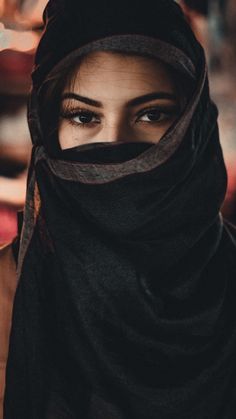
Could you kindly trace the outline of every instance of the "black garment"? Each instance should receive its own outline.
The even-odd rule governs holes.
[[[156,1],[152,10],[136,3],[128,8],[121,3],[80,4],[76,1],[50,1],[44,16],[49,20],[38,50],[28,117],[34,146],[28,180],[27,196],[18,263],[19,281],[15,297],[4,401],[4,419],[234,419],[236,412],[236,228],[222,218],[220,211],[226,188],[226,172],[218,136],[217,111],[209,96],[204,54],[187,25],[177,5],[171,1]],[[71,54],[80,54],[91,47],[87,42],[98,41],[111,35],[119,37],[106,39],[102,45],[127,50],[133,39],[140,42],[140,48],[158,52],[159,57],[193,80],[194,91],[181,116],[156,145],[143,143],[91,144],[49,154],[47,147],[47,136],[41,130],[37,94],[47,74],[48,79],[62,58]],[[135,34],[134,38],[121,37],[128,34]]]
[[[190,8],[197,11],[198,12],[202,14],[207,16],[209,11],[209,0],[184,0],[184,3]]]

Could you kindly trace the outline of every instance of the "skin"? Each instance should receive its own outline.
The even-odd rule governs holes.
[[[146,57],[126,55],[102,51],[96,51],[87,55],[80,64],[79,68],[74,71],[74,81],[66,84],[62,94],[61,108],[59,124],[59,140],[62,150],[85,144],[99,142],[146,142],[157,143],[176,119],[180,110],[173,78],[164,64],[154,59]],[[135,103],[130,102],[135,99],[149,94],[155,94],[155,96],[143,98]],[[88,104],[84,102],[83,98],[88,98],[101,103]]]

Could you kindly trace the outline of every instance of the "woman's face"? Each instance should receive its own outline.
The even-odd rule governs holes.
[[[137,56],[130,56],[108,52],[99,51],[88,54],[80,64],[79,68],[75,75],[75,83],[66,85],[63,92],[62,97],[59,127],[59,141],[62,149],[70,148],[79,145],[95,142],[146,142],[157,143],[172,124],[178,115],[180,108],[173,79],[164,64],[154,59]]]

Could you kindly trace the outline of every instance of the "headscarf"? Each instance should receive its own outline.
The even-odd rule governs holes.
[[[235,367],[236,330],[235,301],[235,250],[232,236],[220,212],[226,189],[226,172],[218,134],[217,110],[210,98],[204,52],[192,33],[178,5],[172,0],[157,1],[151,4],[100,1],[93,4],[76,1],[50,0],[44,12],[45,29],[37,51],[32,75],[33,85],[28,108],[28,118],[33,144],[18,262],[18,283],[14,304],[4,403],[4,419],[208,419],[234,419],[236,410]],[[53,156],[48,152],[46,135],[42,130],[38,97],[40,89],[60,67],[76,57],[97,49],[137,50],[150,56],[155,56],[192,79],[194,90],[179,118],[157,144],[92,144],[59,151]]]

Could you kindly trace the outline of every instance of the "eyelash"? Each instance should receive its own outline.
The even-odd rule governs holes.
[[[100,122],[77,122],[72,119],[76,117],[81,117],[82,115],[93,118],[99,118],[99,115],[87,109],[83,108],[76,108],[78,109],[70,110],[70,109],[63,111],[62,109],[60,116],[61,118],[66,119],[68,120],[70,124],[77,127],[86,128],[94,127],[95,125],[99,123]],[[176,107],[166,107],[166,108],[155,106],[157,107],[153,107],[149,108],[143,110],[138,113],[138,118],[142,117],[147,114],[153,112],[157,112],[161,115],[164,114],[168,116],[162,119],[164,120],[158,121],[140,121],[141,123],[148,124],[156,125],[166,121],[172,118],[177,112],[177,111]]]

